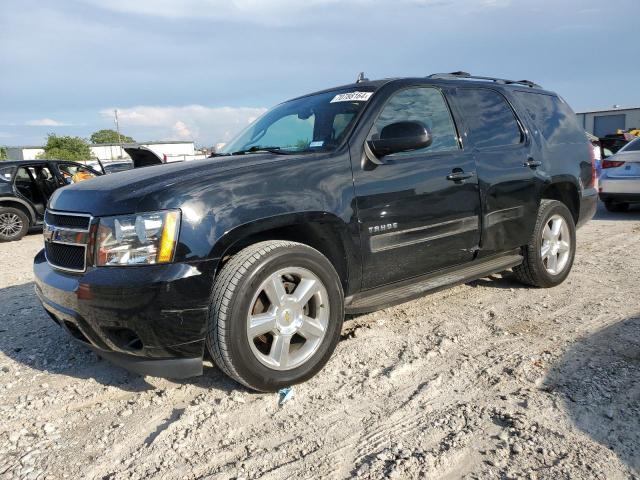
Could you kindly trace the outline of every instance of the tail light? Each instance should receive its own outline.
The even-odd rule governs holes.
[[[602,163],[602,167],[603,169],[619,167],[623,165],[626,162],[622,161],[610,160],[605,159]]]
[[[591,186],[595,188],[598,188],[598,173],[597,169],[595,151],[593,146],[589,145],[590,154],[591,160]]]

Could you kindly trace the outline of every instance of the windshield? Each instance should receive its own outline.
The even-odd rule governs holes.
[[[640,138],[637,138],[632,141],[623,147],[620,151],[621,152],[640,151]]]
[[[319,150],[326,151],[335,149],[347,135],[353,125],[358,114],[374,91],[351,89],[324,93],[308,96],[280,104],[268,111],[217,152],[222,154],[244,153],[248,151],[273,150],[283,153],[315,152]]]

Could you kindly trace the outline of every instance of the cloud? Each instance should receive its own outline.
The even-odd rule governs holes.
[[[55,127],[64,126],[68,126],[71,124],[60,122],[50,118],[43,118],[27,121],[26,124],[28,126],[48,126]]]
[[[185,123],[181,121],[178,121],[174,124],[173,129],[177,136],[184,139],[192,139],[193,135]]]
[[[161,17],[172,19],[211,19],[277,25],[295,25],[301,22],[316,21],[314,13],[325,13],[334,14],[338,11],[345,15],[349,12],[363,13],[372,12],[385,8],[397,9],[399,4],[438,8],[451,7],[457,11],[509,6],[512,0],[304,0],[183,0],[179,2],[172,0],[81,0],[93,6],[121,13]]]
[[[193,140],[200,144],[207,145],[217,142],[225,142],[264,112],[266,108],[246,107],[209,107],[201,105],[173,106],[149,106],[142,105],[133,107],[117,109],[121,132],[140,140]],[[113,107],[100,112],[103,118],[113,119]]]

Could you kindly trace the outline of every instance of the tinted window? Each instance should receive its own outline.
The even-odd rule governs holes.
[[[394,94],[385,106],[375,123],[370,135],[371,138],[376,138],[384,127],[390,124],[402,121],[420,121],[430,130],[433,140],[432,145],[418,151],[438,152],[458,149],[457,134],[450,112],[441,92],[435,88],[426,87],[406,89]],[[404,154],[414,154],[416,151],[403,153]]]
[[[457,96],[467,127],[468,138],[477,148],[483,148],[512,145],[522,143],[523,135],[513,112],[511,108],[502,95],[492,90],[482,89],[459,89]]]
[[[522,103],[534,123],[537,130],[542,134],[549,144],[574,143],[584,143],[586,140],[586,136],[583,130],[579,127],[575,113],[571,109],[565,102],[558,97],[544,94],[517,91],[516,95]]]

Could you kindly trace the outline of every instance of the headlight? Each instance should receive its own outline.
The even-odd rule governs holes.
[[[180,221],[180,210],[168,210],[164,211],[130,215],[100,218],[98,227],[96,251],[96,266],[148,265],[147,264],[167,263],[173,261]]]

